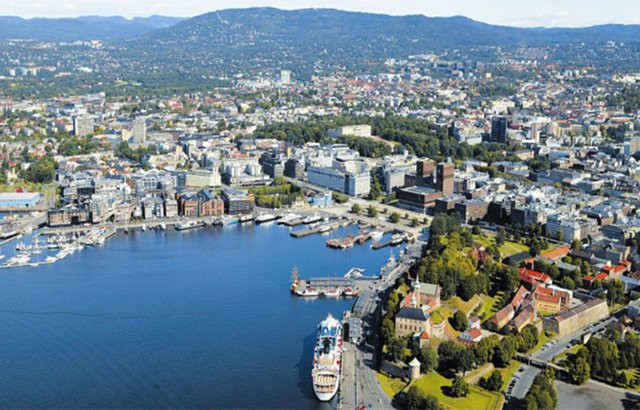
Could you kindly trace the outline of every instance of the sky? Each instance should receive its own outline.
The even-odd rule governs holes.
[[[106,16],[119,15],[127,17],[157,15],[189,17],[220,9],[267,6],[285,9],[314,8],[334,8],[343,10],[372,12],[397,15],[418,14],[429,16],[445,16],[462,15],[485,23],[525,27],[577,27],[609,23],[640,24],[640,1],[636,0],[456,0],[268,0],[235,0],[231,1],[207,0],[0,0],[0,15],[20,16],[25,18],[40,17],[73,17],[87,15],[97,15]]]

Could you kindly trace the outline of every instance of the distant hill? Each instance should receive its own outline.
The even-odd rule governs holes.
[[[128,42],[169,50],[173,48],[210,50],[214,47],[222,53],[238,54],[249,51],[275,52],[317,56],[323,54],[335,57],[354,55],[367,57],[403,56],[448,48],[476,46],[506,46],[604,42],[609,41],[640,42],[640,25],[607,25],[576,29],[562,28],[517,28],[485,24],[464,17],[432,18],[420,15],[398,16],[340,11],[331,9],[309,9],[289,11],[270,8],[253,8],[249,9],[231,9],[209,13],[189,19],[167,28],[155,31]]]
[[[185,19],[172,17],[154,16],[143,18],[136,18],[129,20],[122,17],[106,17],[90,16],[75,18],[67,18],[53,19],[45,18],[23,19],[18,17],[0,16],[0,40],[19,39],[50,41],[102,40],[106,41],[122,39],[144,35],[154,30],[169,27]]]

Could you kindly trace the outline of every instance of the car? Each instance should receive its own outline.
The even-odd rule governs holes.
[[[520,367],[518,370],[518,372],[524,372],[525,368],[524,367]]]

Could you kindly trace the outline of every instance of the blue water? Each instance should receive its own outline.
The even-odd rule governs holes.
[[[302,239],[290,238],[288,229],[272,224],[268,226],[242,226],[181,232],[146,231],[116,236],[100,247],[88,248],[52,265],[30,268],[0,270],[0,407],[93,407],[144,408],[190,407],[245,408],[305,408],[324,407],[314,399],[310,375],[314,339],[317,324],[330,312],[338,317],[353,304],[351,299],[300,299],[290,296],[289,289],[291,268],[297,264],[301,277],[342,275],[353,266],[362,267],[375,274],[389,256],[389,250],[372,251],[365,244],[342,252],[325,248],[326,236],[313,236]]]

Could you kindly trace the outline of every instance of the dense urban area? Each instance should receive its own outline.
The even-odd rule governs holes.
[[[370,54],[343,63],[319,61],[309,65],[292,51],[292,61],[265,59],[234,66],[236,55],[226,56],[190,72],[173,71],[175,61],[141,69],[138,79],[120,73],[134,71],[141,45],[103,41],[3,40],[0,44],[0,210],[20,215],[2,220],[0,237],[8,239],[42,228],[50,243],[62,242],[63,253],[40,262],[54,263],[83,245],[100,244],[117,231],[173,227],[179,230],[281,217],[286,224],[319,214],[328,222],[350,218],[412,243],[393,271],[372,282],[368,291],[361,292],[345,324],[345,337],[355,358],[346,356],[338,407],[394,406],[409,409],[573,408],[588,388],[598,408],[637,408],[640,395],[640,214],[640,119],[638,115],[640,70],[635,45],[608,40],[588,47],[583,44],[445,47],[428,52],[389,57]],[[10,269],[34,264],[28,249],[37,249],[37,240],[1,265]],[[360,238],[343,238],[327,245],[347,248]],[[303,296],[314,289],[297,286],[291,289]],[[224,42],[239,41],[235,33]]]

